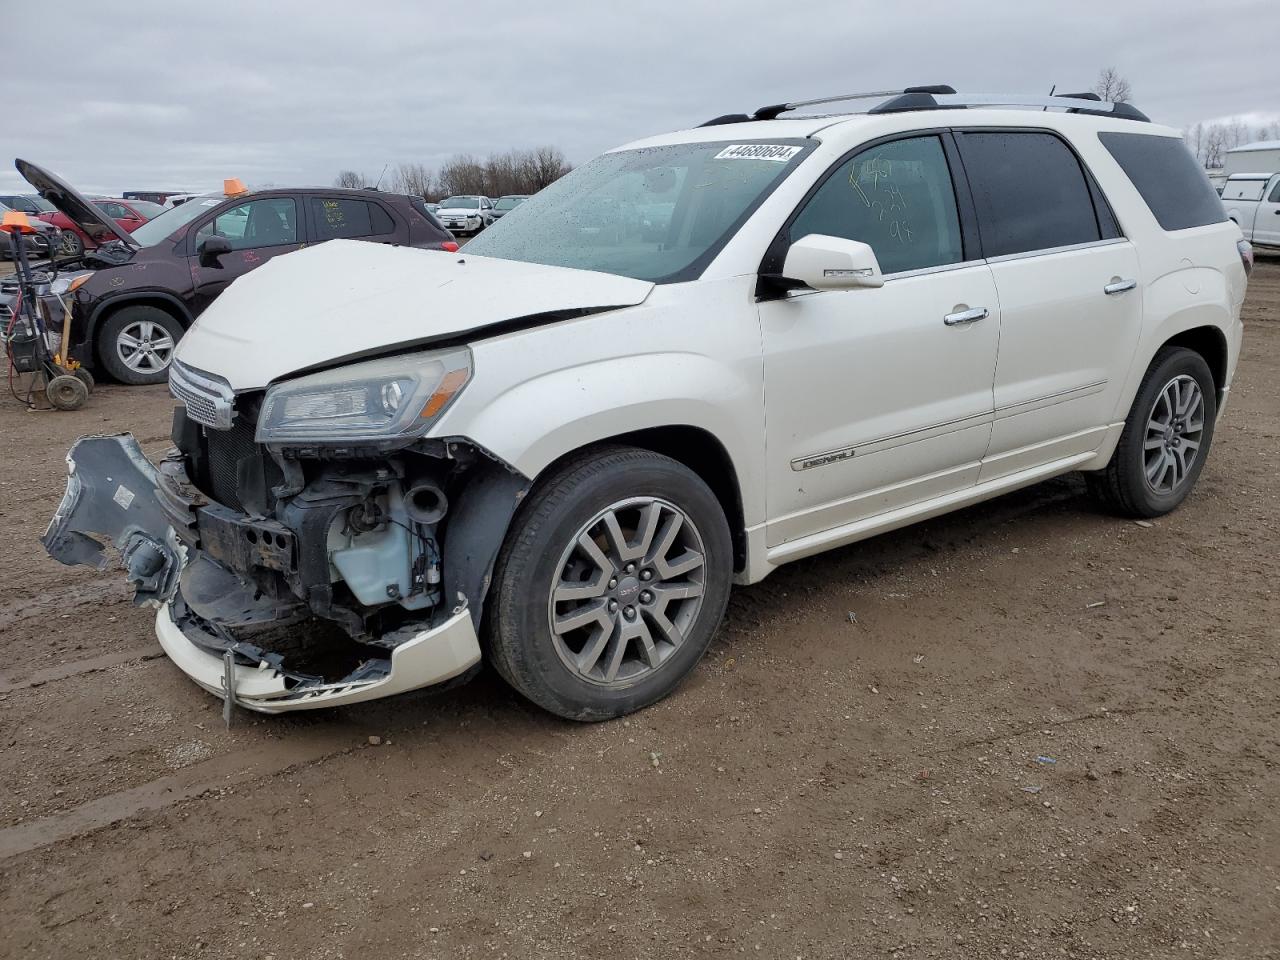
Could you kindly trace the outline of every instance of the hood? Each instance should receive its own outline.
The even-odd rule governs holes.
[[[70,185],[56,175],[28,161],[17,159],[14,164],[18,171],[36,190],[40,196],[51,203],[96,243],[100,244],[117,239],[134,249],[139,246],[116,222],[107,216]]]
[[[654,284],[610,274],[475,256],[418,249],[351,240],[334,240],[278,257],[236,280],[200,317],[180,341],[174,357],[186,365],[226,379],[235,391],[259,389],[286,375],[311,368],[468,333],[507,322],[565,311],[619,308],[643,303]]]

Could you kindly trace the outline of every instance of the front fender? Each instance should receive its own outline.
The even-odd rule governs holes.
[[[763,511],[762,493],[754,497],[755,471],[742,471],[742,464],[763,463],[762,398],[757,360],[755,381],[730,366],[699,353],[663,352],[602,359],[558,369],[513,384],[491,395],[468,391],[440,428],[443,434],[463,435],[496,455],[527,477],[535,478],[550,464],[574,450],[630,432],[672,426],[700,428],[716,437],[739,470],[746,523],[761,522]]]

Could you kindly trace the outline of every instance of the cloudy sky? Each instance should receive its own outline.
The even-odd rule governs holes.
[[[554,143],[576,164],[615,144],[771,102],[920,83],[950,83],[963,92],[1086,90],[1102,67],[1114,65],[1133,84],[1134,102],[1158,121],[1178,126],[1245,113],[1254,122],[1280,120],[1280,70],[1274,0],[1240,0],[1209,6],[1172,0],[1048,3],[1025,0],[872,3],[843,0],[649,0],[643,3],[571,0],[516,5],[485,0],[227,1],[200,4],[160,0],[42,3],[7,0],[2,21],[20,70],[5,70],[0,189],[26,188],[10,164],[14,155],[45,165],[88,192],[219,187],[224,177],[238,176],[251,184],[329,184],[340,169],[352,168],[375,178],[386,163],[421,162],[435,168],[447,156]]]

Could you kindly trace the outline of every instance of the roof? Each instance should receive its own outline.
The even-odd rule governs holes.
[[[1034,112],[1032,120],[1027,110],[995,107],[980,107],[961,110],[916,110],[877,114],[863,112],[821,115],[786,115],[774,120],[762,120],[696,127],[634,141],[617,147],[614,151],[631,150],[688,143],[775,141],[793,139],[824,139],[823,133],[865,128],[870,136],[927,127],[1008,126],[1032,126],[1063,130],[1103,130],[1168,137],[1181,135],[1177,130],[1154,123],[1143,123],[1085,113],[1070,114],[1056,111]]]
[[[1267,140],[1242,145],[1231,149],[1225,152],[1230,153],[1248,152],[1270,150],[1280,150],[1280,140]]]

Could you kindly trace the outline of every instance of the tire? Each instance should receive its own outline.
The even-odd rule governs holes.
[[[555,715],[578,721],[602,721],[636,711],[672,693],[703,656],[722,618],[729,595],[733,558],[729,526],[717,498],[699,477],[677,461],[649,451],[625,447],[603,447],[570,460],[537,483],[513,521],[496,566],[485,640],[491,664],[519,693]],[[611,516],[622,539],[608,537]],[[579,544],[594,545],[594,555]]]
[[[87,401],[89,392],[83,381],[73,375],[67,374],[52,377],[46,385],[45,392],[49,402],[56,410],[69,411],[80,409]]]
[[[96,384],[93,376],[87,368],[82,366],[76,368],[71,374],[84,383],[89,393],[92,393]]]
[[[109,316],[99,329],[96,346],[102,367],[112,378],[129,385],[142,385],[166,382],[173,352],[184,331],[180,322],[170,314],[160,308],[144,305],[124,306]]]
[[[74,257],[80,257],[85,251],[85,246],[83,240],[72,229],[64,230],[61,240],[60,248],[63,255]]]
[[[1142,518],[1160,516],[1173,510],[1191,493],[1211,449],[1216,416],[1216,388],[1211,371],[1201,355],[1183,347],[1164,347],[1157,353],[1141,383],[1113,456],[1104,470],[1086,475],[1091,491],[1108,506],[1123,515]],[[1182,416],[1175,408],[1185,402],[1188,408]],[[1167,418],[1170,422],[1166,429],[1159,429]],[[1148,440],[1153,444],[1164,442],[1148,450]]]

